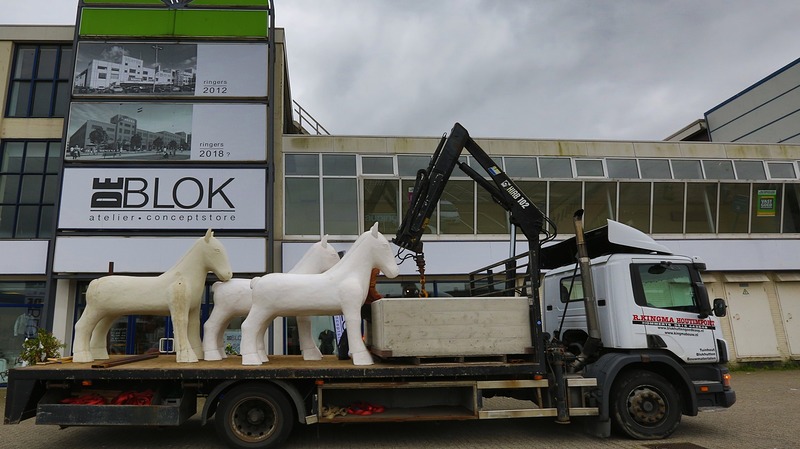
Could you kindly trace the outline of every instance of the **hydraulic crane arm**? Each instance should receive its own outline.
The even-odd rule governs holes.
[[[550,235],[544,225],[548,219],[524,193],[469,135],[466,129],[456,122],[449,136],[443,136],[427,168],[418,171],[409,207],[393,241],[398,246],[418,253],[422,252],[422,235],[428,224],[454,168],[458,166],[461,170],[491,194],[494,201],[510,213],[511,224],[517,226],[528,239],[530,251],[530,266],[538,271],[539,253],[542,242],[553,238],[555,234]],[[489,176],[488,180],[468,165],[459,161],[459,157],[465,148]],[[545,235],[544,239],[540,240],[540,234]],[[532,280],[538,284],[538,279]]]

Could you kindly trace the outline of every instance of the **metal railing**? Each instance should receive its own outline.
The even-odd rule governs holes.
[[[532,290],[528,268],[528,254],[521,254],[469,273],[470,296],[527,296]]]
[[[293,109],[293,115],[301,131],[305,131],[310,134],[323,135],[331,135],[313,116],[294,100],[292,100],[294,108]]]

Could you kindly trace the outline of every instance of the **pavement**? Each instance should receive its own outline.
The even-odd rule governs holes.
[[[734,371],[732,384],[737,394],[737,402],[731,409],[703,412],[697,417],[683,417],[682,423],[670,439],[658,441],[637,441],[618,436],[602,439],[589,435],[575,418],[574,425],[557,425],[551,418],[440,422],[298,425],[283,447],[287,449],[314,448],[337,449],[369,448],[398,449],[438,448],[449,449],[480,448],[512,449],[517,448],[622,448],[655,449],[792,449],[800,447],[800,435],[793,433],[800,429],[800,370],[777,370],[773,371]],[[0,449],[76,448],[183,448],[200,449],[224,447],[215,434],[212,422],[203,427],[196,415],[181,427],[159,428],[98,427],[74,427],[61,429],[57,426],[35,425],[33,419],[14,425],[0,425]],[[0,389],[0,401],[4,410],[6,389]]]

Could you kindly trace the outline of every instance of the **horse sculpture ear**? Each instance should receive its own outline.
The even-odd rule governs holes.
[[[323,236],[320,242],[322,247],[325,248],[327,248],[327,240],[328,236],[327,234]]]
[[[375,222],[371,229],[372,236],[375,238],[377,238],[379,233],[378,228],[378,222]]]
[[[213,231],[210,229],[208,229],[204,237],[204,239],[206,243],[209,242],[210,238],[213,237]]]

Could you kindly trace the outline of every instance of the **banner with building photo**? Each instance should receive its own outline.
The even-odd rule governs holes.
[[[105,102],[73,102],[70,107],[67,131],[66,160],[90,160],[99,162],[126,161],[264,161],[266,157],[266,121],[267,109],[265,104],[240,103],[236,104],[213,103]]]
[[[266,179],[266,169],[185,169],[177,170],[170,168],[153,169],[131,168],[75,168],[65,167],[58,228],[66,229],[265,229]]]
[[[267,44],[129,42],[79,42],[73,80],[73,96],[78,97],[105,96],[121,97],[174,96],[229,97],[248,97],[265,98],[267,94]]]

